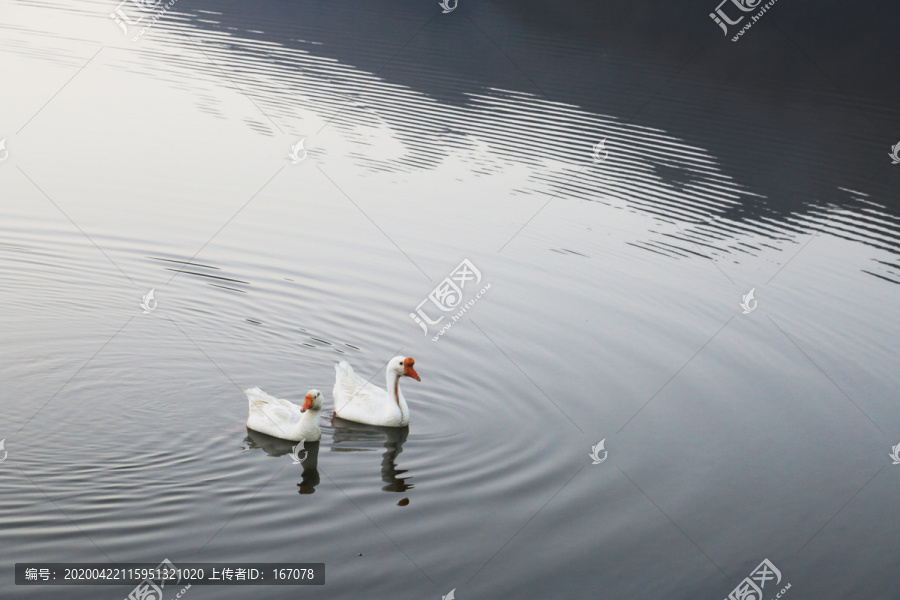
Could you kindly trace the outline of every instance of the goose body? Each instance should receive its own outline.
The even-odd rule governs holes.
[[[307,393],[302,407],[286,400],[276,398],[264,392],[257,386],[244,391],[248,399],[249,411],[246,425],[250,429],[283,439],[294,441],[306,440],[312,442],[321,439],[320,422],[320,415],[322,407],[322,394],[317,390],[311,390]]]
[[[373,425],[393,427],[408,426],[410,419],[409,409],[399,385],[400,378],[405,376],[421,381],[413,366],[415,362],[411,357],[395,357],[389,361],[386,370],[386,389],[380,388],[358,376],[346,361],[342,361],[335,365],[336,377],[333,393],[336,416],[351,421]]]

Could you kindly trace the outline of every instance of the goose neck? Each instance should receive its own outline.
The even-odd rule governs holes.
[[[399,388],[400,375],[397,373],[389,370],[386,374],[386,388],[389,395],[400,407],[401,403],[400,399],[401,395]]]

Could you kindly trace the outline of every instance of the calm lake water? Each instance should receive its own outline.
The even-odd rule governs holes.
[[[900,467],[888,456],[899,443],[900,168],[887,155],[900,140],[895,33],[887,6],[846,14],[798,0],[781,0],[735,43],[708,17],[716,2],[596,6],[529,2],[465,3],[445,15],[437,4],[177,1],[163,14],[126,2],[116,23],[114,2],[3,0],[0,42],[0,204],[0,440],[0,598],[122,599],[132,587],[27,587],[14,585],[15,562],[325,562],[327,585],[292,588],[193,586],[185,598],[441,598],[453,590],[458,600],[512,598],[725,598],[767,558],[780,577],[762,582],[766,600],[790,584],[783,598],[898,598]],[[412,417],[408,429],[367,427],[331,418],[335,362],[345,360],[381,386],[388,358],[413,355],[422,382],[402,381]],[[324,394],[323,435],[301,466],[291,463],[292,443],[249,431],[245,387],[300,402],[310,387]],[[445,313],[428,298],[465,259],[475,269]],[[418,325],[415,311],[441,323]]]

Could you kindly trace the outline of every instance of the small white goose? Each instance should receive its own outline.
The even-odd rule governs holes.
[[[413,358],[398,356],[390,360],[386,368],[386,387],[387,391],[367,382],[356,374],[347,362],[342,361],[335,366],[336,378],[333,393],[336,416],[351,421],[373,425],[395,427],[408,425],[410,418],[408,406],[399,387],[400,378],[404,376],[421,381],[413,366],[415,362]]]
[[[293,441],[305,440],[312,442],[321,439],[320,422],[320,415],[322,407],[322,394],[314,389],[307,393],[302,407],[286,400],[276,398],[264,392],[258,386],[244,390],[249,402],[248,428],[276,437]]]

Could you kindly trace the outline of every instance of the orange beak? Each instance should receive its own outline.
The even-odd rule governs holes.
[[[418,381],[422,381],[413,367],[415,361],[411,358],[407,358],[404,362],[404,375],[412,378]]]
[[[305,401],[302,407],[301,408],[301,412],[305,412],[311,408],[312,408],[313,404],[313,399],[311,395],[307,394],[305,397]]]

